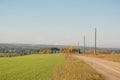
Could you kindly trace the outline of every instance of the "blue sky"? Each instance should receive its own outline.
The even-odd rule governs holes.
[[[120,0],[0,0],[0,43],[21,43],[42,44],[59,44],[76,45],[79,41],[80,45],[83,45],[83,36],[86,35],[86,42],[87,46],[92,46],[94,45],[93,40],[94,42],[94,28],[96,27],[98,31],[98,37],[97,39],[98,47],[105,47],[120,48],[120,4]]]

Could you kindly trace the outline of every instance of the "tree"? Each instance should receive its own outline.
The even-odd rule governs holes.
[[[68,46],[68,52],[71,53],[78,53],[79,50],[75,47],[74,46],[70,46],[69,48]]]
[[[51,54],[52,52],[52,50],[50,49],[45,49],[41,52],[44,54]]]

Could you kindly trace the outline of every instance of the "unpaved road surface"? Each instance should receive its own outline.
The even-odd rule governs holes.
[[[109,61],[97,58],[82,56],[75,56],[78,58],[84,61],[92,67],[99,73],[106,78],[104,79],[106,80],[120,80],[120,63]]]

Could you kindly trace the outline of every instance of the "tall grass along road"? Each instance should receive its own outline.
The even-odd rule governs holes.
[[[101,59],[90,57],[76,55],[76,57],[83,60],[88,64],[91,66],[102,75],[104,76],[106,80],[120,80],[120,63],[109,61],[108,61]]]
[[[85,61],[81,60],[77,59],[77,58],[70,54],[66,54],[65,56],[66,62],[66,64],[60,67],[59,67],[55,70],[54,79],[55,80],[103,80],[105,79],[90,66],[87,64],[83,62]]]

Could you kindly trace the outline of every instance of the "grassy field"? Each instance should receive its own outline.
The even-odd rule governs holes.
[[[54,54],[52,55],[36,55],[24,56],[20,57],[4,58],[0,58],[0,80],[53,80],[54,68],[55,70],[56,66],[59,66],[65,63],[65,59],[64,56],[56,54],[56,55]]]
[[[96,54],[98,55],[90,54],[84,54],[84,56],[94,57],[101,58],[107,60],[118,62],[120,62],[120,54]]]
[[[49,54],[47,55],[32,55],[16,57],[6,58],[0,58],[0,80],[103,80],[99,74],[93,69],[88,65],[86,64],[82,61],[77,59],[70,55],[71,56],[65,56],[61,54]]]

